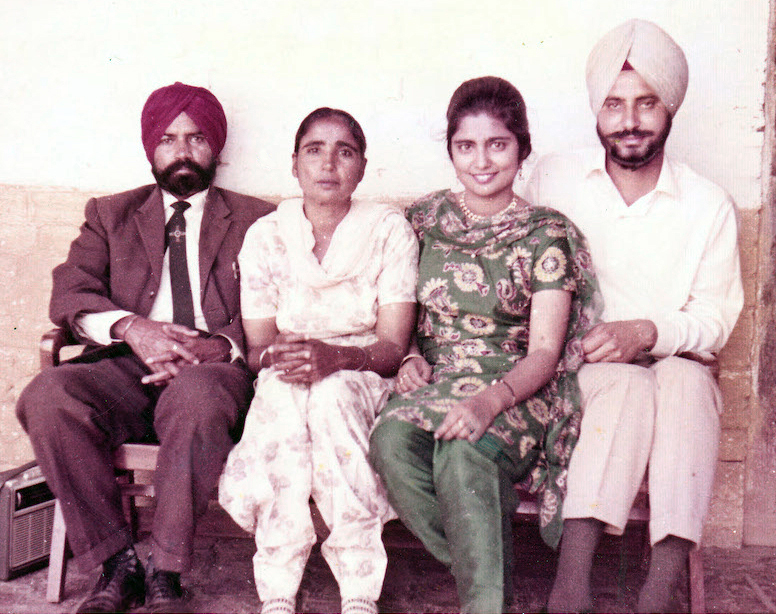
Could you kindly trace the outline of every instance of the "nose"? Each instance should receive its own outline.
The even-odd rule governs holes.
[[[175,157],[182,160],[191,159],[192,155],[191,146],[187,139],[180,139],[176,141],[175,152]]]
[[[486,146],[480,146],[482,147],[477,147],[475,161],[475,168],[487,168],[490,163],[490,158]]]
[[[623,115],[623,126],[625,130],[630,130],[638,128],[640,124],[640,117],[637,103],[632,105],[626,105]]]
[[[328,170],[334,169],[336,167],[336,163],[337,157],[336,159],[337,151],[330,151],[325,154],[323,161],[323,167]]]

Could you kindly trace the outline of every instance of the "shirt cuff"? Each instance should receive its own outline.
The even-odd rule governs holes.
[[[238,345],[229,336],[222,334],[218,334],[213,336],[218,336],[224,338],[229,342],[231,346],[230,355],[230,360],[229,362],[233,363],[240,359],[245,359]]]
[[[134,314],[124,310],[113,310],[104,312],[84,314],[77,316],[74,321],[74,325],[75,331],[79,336],[87,338],[96,343],[102,345],[108,345],[122,340],[111,337],[110,332],[114,324],[123,318]]]

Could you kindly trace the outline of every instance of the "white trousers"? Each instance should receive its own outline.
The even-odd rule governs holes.
[[[365,598],[376,601],[381,593],[387,560],[381,537],[383,524],[395,516],[386,499],[383,487],[368,462],[367,455],[370,430],[389,393],[389,383],[373,372],[339,371],[310,386],[291,385],[280,381],[272,370],[260,372],[256,395],[248,413],[243,437],[230,454],[219,487],[219,501],[242,527],[255,533],[257,550],[253,561],[257,590],[262,601],[283,597],[293,599],[298,590],[309,554],[316,540],[309,503],[311,495],[331,532],[322,546],[322,553],[338,582],[342,599]]]
[[[609,532],[620,534],[624,531],[629,512],[647,469],[650,501],[650,536],[652,545],[671,535],[699,543],[713,485],[720,434],[719,414],[722,408],[720,391],[710,371],[699,363],[673,356],[660,360],[650,367],[616,363],[596,363],[584,365],[578,374],[584,411],[579,440],[571,458],[568,475],[568,488],[563,510],[564,518],[595,518],[605,523]]]

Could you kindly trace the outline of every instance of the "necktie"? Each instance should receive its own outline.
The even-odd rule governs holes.
[[[188,202],[180,201],[172,205],[175,211],[166,225],[166,240],[169,253],[169,263],[173,304],[173,322],[191,328],[195,328],[193,303],[186,254],[186,221],[183,212],[191,206]]]

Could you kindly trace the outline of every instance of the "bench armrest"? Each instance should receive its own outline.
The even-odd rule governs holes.
[[[58,366],[60,362],[60,352],[63,347],[70,345],[79,345],[79,342],[74,338],[70,332],[62,328],[55,328],[48,331],[42,335],[39,346],[40,362],[41,369],[52,366]]]

